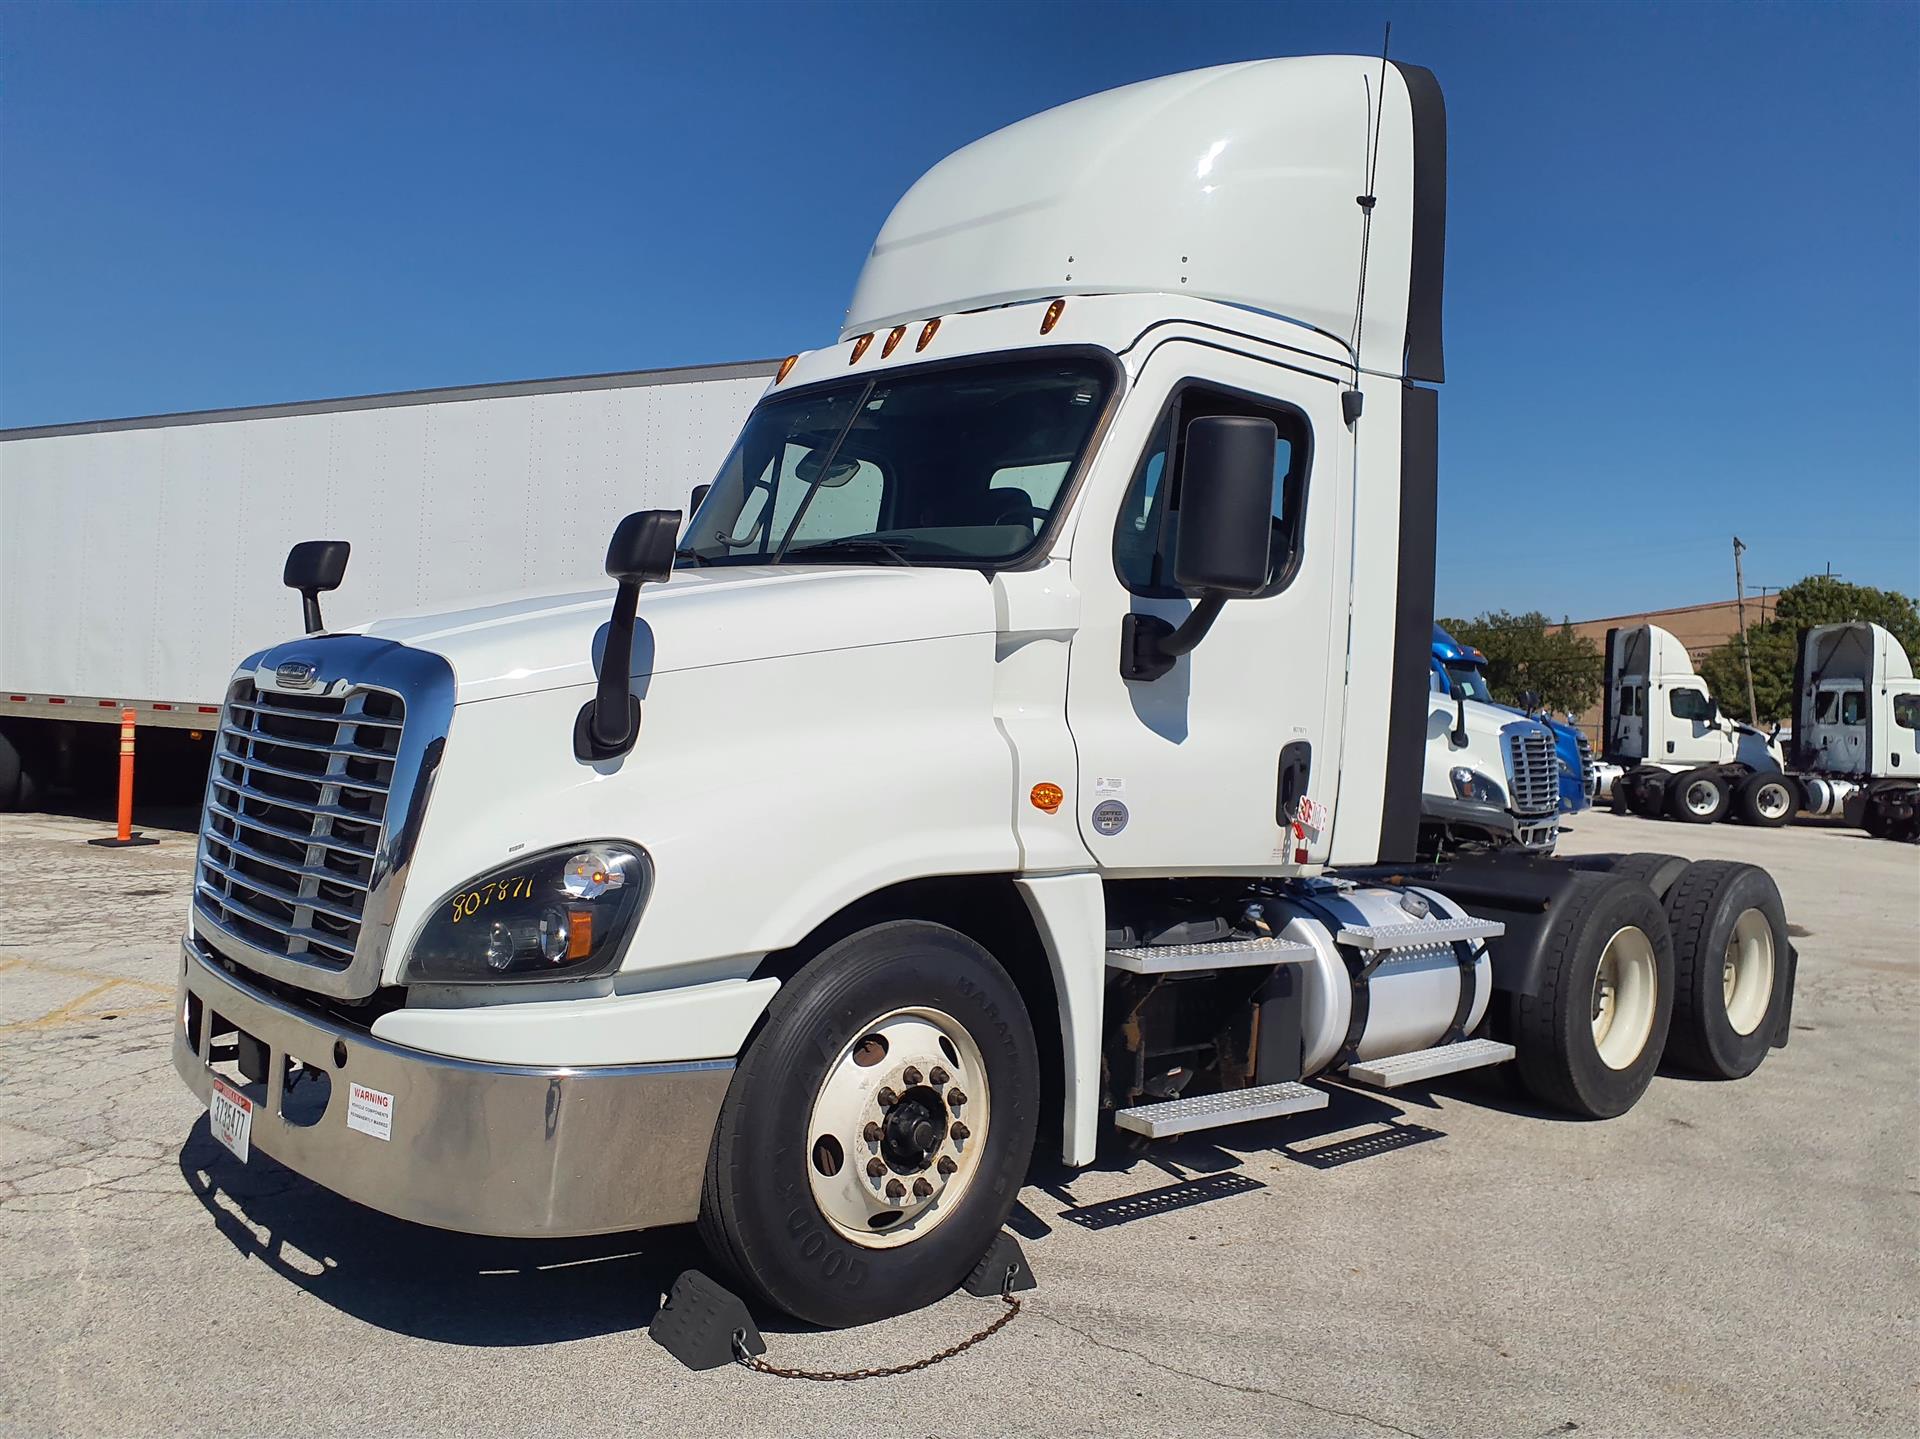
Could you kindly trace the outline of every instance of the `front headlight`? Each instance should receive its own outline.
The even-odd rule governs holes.
[[[614,969],[651,885],[651,867],[643,850],[612,842],[593,842],[550,851],[503,867],[459,887],[441,901],[415,941],[402,974],[402,983],[458,983],[600,977]]]
[[[1506,807],[1506,797],[1502,788],[1489,777],[1469,767],[1462,766],[1453,768],[1450,773],[1450,779],[1456,794],[1459,799],[1485,802],[1502,808]]]

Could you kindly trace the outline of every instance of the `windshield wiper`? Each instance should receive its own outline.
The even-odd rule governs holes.
[[[789,560],[808,555],[848,554],[852,555],[879,554],[898,564],[912,566],[907,554],[900,546],[888,541],[871,537],[858,537],[819,542],[787,549],[782,557]]]

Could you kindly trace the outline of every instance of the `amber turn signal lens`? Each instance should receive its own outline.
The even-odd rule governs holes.
[[[1040,328],[1040,334],[1045,335],[1049,334],[1057,324],[1063,313],[1066,303],[1064,299],[1056,298],[1047,306]]]
[[[883,359],[889,358],[905,336],[906,327],[902,325],[894,328],[889,334],[883,345],[882,355]]]
[[[1056,784],[1043,782],[1033,786],[1030,792],[1030,801],[1037,808],[1048,814],[1057,813],[1065,797],[1062,788]]]
[[[568,911],[568,941],[566,958],[570,960],[584,958],[591,954],[593,945],[593,911],[583,908],[575,908]]]
[[[777,372],[775,382],[776,386],[784,382],[797,362],[799,356],[795,354],[788,357],[781,363]]]
[[[928,347],[937,332],[940,325],[940,320],[936,318],[926,322],[916,343],[916,353],[923,351]]]
[[[869,348],[874,338],[874,334],[870,332],[857,338],[851,353],[849,361],[850,365],[857,364],[863,357]]]

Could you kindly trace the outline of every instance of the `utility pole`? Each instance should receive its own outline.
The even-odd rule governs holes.
[[[1736,600],[1746,692],[1749,714],[1749,723],[1757,727],[1760,722],[1755,697],[1744,607],[1744,590],[1741,559],[1746,547],[1736,534],[1733,538],[1733,553],[1736,576]]]

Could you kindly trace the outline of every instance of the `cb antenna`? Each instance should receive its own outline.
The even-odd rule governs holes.
[[[1371,223],[1376,202],[1375,190],[1379,142],[1384,115],[1386,73],[1391,32],[1390,20],[1385,26],[1382,45],[1380,79],[1377,101],[1369,86],[1368,113],[1372,132],[1367,141],[1364,177],[1365,192],[1355,198],[1363,214],[1358,285],[1351,349],[1355,373],[1354,383],[1357,392],[1360,372],[1360,353],[1370,242]],[[1350,426],[1358,416],[1360,407],[1358,394],[1342,407],[1351,411],[1347,418]]]

